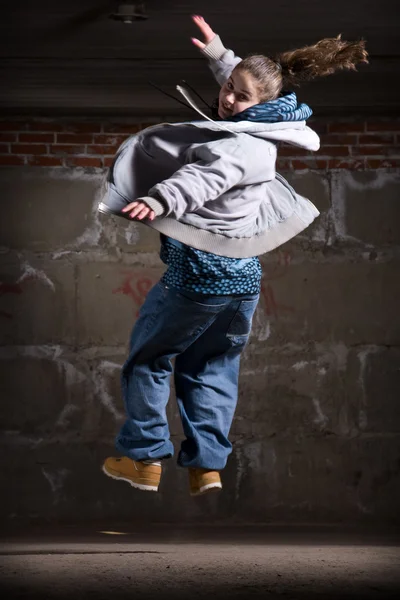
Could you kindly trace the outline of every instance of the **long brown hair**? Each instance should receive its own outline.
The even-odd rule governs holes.
[[[340,69],[356,70],[356,64],[361,62],[368,63],[368,54],[365,48],[365,40],[351,42],[343,41],[340,34],[334,38],[325,38],[313,45],[281,53],[272,58],[261,55],[250,55],[238,64],[234,69],[248,72],[256,81],[258,85],[261,101],[266,101],[276,99],[283,88],[288,88],[292,86],[297,86],[316,77],[329,75]]]

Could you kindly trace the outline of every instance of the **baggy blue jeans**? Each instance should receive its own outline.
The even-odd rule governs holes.
[[[116,439],[116,448],[122,454],[136,460],[158,460],[172,456],[174,449],[170,439],[166,411],[170,393],[170,379],[173,369],[171,361],[175,357],[174,379],[178,406],[185,436],[178,458],[178,464],[184,467],[196,467],[219,470],[224,468],[232,447],[228,437],[237,403],[240,356],[250,334],[252,319],[260,295],[220,296],[206,296],[193,292],[181,292],[160,282],[151,289],[142,307],[131,335],[129,355],[122,369],[122,389],[125,406],[128,417]]]

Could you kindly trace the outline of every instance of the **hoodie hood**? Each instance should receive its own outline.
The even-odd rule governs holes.
[[[306,125],[306,121],[294,122],[268,123],[253,123],[246,121],[242,121],[235,123],[229,123],[229,130],[234,134],[246,133],[255,137],[261,138],[267,141],[288,143],[312,151],[317,151],[320,146],[320,139],[316,132]],[[199,121],[194,121],[189,124],[199,128],[205,128],[213,131],[220,129],[219,122]]]

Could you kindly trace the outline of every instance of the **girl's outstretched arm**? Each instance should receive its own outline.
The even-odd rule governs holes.
[[[191,38],[194,45],[199,48],[203,55],[210,61],[209,65],[217,82],[222,86],[229,78],[233,69],[242,59],[234,54],[232,50],[225,48],[218,34],[214,32],[208,23],[200,15],[193,15],[192,20],[199,29],[202,35],[203,41],[196,38]]]
[[[209,24],[204,20],[204,18],[198,15],[193,15],[192,18],[193,22],[197,25],[203,37],[203,41],[196,38],[191,38],[193,44],[197,46],[200,50],[204,50],[205,47],[215,38],[217,34],[213,31]]]

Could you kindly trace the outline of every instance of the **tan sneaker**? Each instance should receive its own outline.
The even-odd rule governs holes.
[[[190,496],[197,496],[214,491],[218,491],[222,489],[222,485],[219,472],[200,468],[188,468],[189,474]]]
[[[158,487],[160,482],[162,467],[158,464],[150,464],[139,461],[135,461],[127,457],[116,458],[114,457],[108,457],[104,463],[102,469],[105,474],[113,479],[125,481],[137,489],[148,491],[158,491]]]

